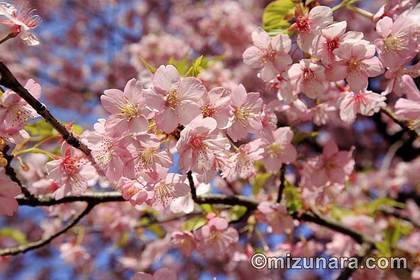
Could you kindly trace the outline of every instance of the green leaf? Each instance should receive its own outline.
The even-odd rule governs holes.
[[[186,74],[186,76],[192,76],[197,77],[200,73],[203,70],[207,68],[209,64],[209,60],[205,57],[202,55],[194,61],[189,69]]]
[[[389,224],[388,228],[385,230],[384,235],[383,241],[378,242],[374,245],[377,247],[380,256],[389,257],[392,255],[392,250],[401,238],[403,236],[409,234],[412,230],[413,229],[411,225],[401,223],[400,221],[396,220],[393,223]]]
[[[2,237],[6,237],[10,238],[14,240],[21,245],[28,243],[26,237],[24,233],[16,229],[15,229],[7,227],[5,228],[0,229],[0,236]]]
[[[169,65],[172,65],[177,69],[181,76],[185,76],[191,67],[188,58],[184,58],[180,60],[174,59],[175,58],[170,58],[168,62]]]
[[[400,208],[404,208],[404,203],[399,202],[390,198],[384,198],[386,197],[382,198],[379,198],[374,200],[366,205],[362,205],[361,208],[367,212],[367,214],[373,214],[379,210],[380,210],[381,207],[386,206]]]
[[[148,230],[152,232],[154,234],[159,238],[163,238],[165,236],[165,232],[163,228],[158,224],[153,224],[149,226],[148,225],[147,230]]]
[[[46,120],[42,119],[34,123],[26,125],[25,128],[26,131],[29,132],[32,137],[39,137],[43,138],[51,136],[55,136],[59,134],[55,130]]]
[[[207,219],[206,219],[203,217],[197,216],[199,217],[194,217],[190,219],[187,220],[182,226],[182,230],[187,231],[193,231],[201,227],[207,223]]]
[[[287,18],[294,14],[295,9],[295,5],[292,0],[278,0],[273,2],[266,6],[263,13],[262,19],[263,25],[263,29],[272,36],[274,36],[280,33],[287,33],[288,29],[291,25]]]
[[[238,220],[246,213],[247,209],[245,206],[236,205],[232,207],[231,212],[231,220],[233,221]]]
[[[319,133],[318,131],[310,132],[294,131],[294,135],[292,140],[292,144],[296,144],[294,145],[301,143],[303,140],[317,137]]]
[[[213,212],[213,208],[211,204],[201,204],[200,206],[205,213],[211,213]]]
[[[147,70],[152,73],[155,73],[157,69],[146,61],[142,56],[139,56],[139,58],[142,63]]]
[[[286,200],[286,206],[289,213],[292,214],[296,213],[297,211],[303,207],[303,203],[301,197],[301,195],[297,187],[292,184],[286,180],[285,183],[284,196]]]
[[[253,195],[257,195],[259,193],[266,183],[271,176],[271,174],[269,173],[258,173],[251,181],[252,187],[252,191]]]

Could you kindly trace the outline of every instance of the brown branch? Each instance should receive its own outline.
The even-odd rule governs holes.
[[[191,194],[193,201],[197,202],[197,197],[195,184],[192,176],[192,172],[190,171],[187,172],[187,177],[189,182],[191,193]]]
[[[126,201],[119,192],[99,192],[95,193],[89,193],[78,196],[74,195],[70,196],[66,196],[60,199],[56,199],[50,196],[38,196],[34,198],[22,197],[18,197],[17,200],[19,205],[32,206],[32,207],[41,206],[50,206],[67,203],[78,202],[86,202],[92,204],[98,204],[108,202],[124,202]]]
[[[399,119],[390,109],[386,108],[383,108],[382,107],[381,112],[388,116],[391,120],[400,126],[403,130],[407,132],[411,135],[415,137],[420,137],[420,135],[412,126],[411,128],[410,122],[403,120]]]
[[[336,280],[345,280],[350,279],[350,278],[352,275],[358,268],[345,267],[340,273]],[[366,248],[365,247],[363,251],[360,255],[356,256],[353,256],[357,258],[357,263],[362,263],[363,260],[371,253],[374,248],[374,245],[372,244],[368,244]]]
[[[285,186],[285,181],[286,165],[284,164],[283,163],[280,169],[280,183],[279,187],[278,194],[276,202],[279,203],[281,202],[283,193]]]
[[[23,185],[17,176],[17,175],[14,169],[11,165],[11,163],[13,159],[13,155],[9,155],[8,152],[10,148],[8,145],[5,145],[2,151],[3,156],[7,161],[7,163],[5,167],[5,174],[20,187],[21,191],[24,195],[26,197],[34,199],[34,197],[29,191],[26,187],[23,186]]]
[[[65,141],[70,145],[80,150],[93,162],[94,162],[90,151],[86,145],[85,145],[76,137],[70,132],[49,112],[45,105],[40,102],[28,92],[28,90],[23,87],[3,62],[0,61],[0,85],[4,86],[14,91],[32,107],[41,116],[57,130],[62,136]]]
[[[94,208],[95,204],[89,203],[84,210],[72,220],[63,228],[57,232],[37,241],[22,245],[10,248],[2,249],[0,251],[0,256],[4,256],[15,255],[27,252],[44,246],[48,244],[58,237],[66,232],[73,227],[85,216]]]

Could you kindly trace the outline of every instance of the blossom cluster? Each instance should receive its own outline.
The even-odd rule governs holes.
[[[367,136],[379,146],[376,134],[368,136],[369,130],[358,122],[385,111],[415,134],[420,124],[420,92],[414,80],[420,76],[420,63],[416,61],[420,50],[420,5],[411,4],[403,7],[392,0],[371,17],[372,33],[352,30],[350,20],[335,21],[333,9],[320,5],[295,5],[293,23],[288,30],[273,33],[256,27],[236,1],[215,2],[208,10],[205,3],[196,10],[209,16],[200,18],[194,13],[168,19],[169,25],[179,29],[185,40],[167,32],[145,34],[139,43],[131,44],[127,49],[138,76],[127,81],[129,75],[120,75],[115,80],[124,80],[125,86],[105,90],[100,96],[96,111],[101,116],[91,128],[79,133],[72,131],[72,125],[66,125],[88,149],[91,157],[67,143],[60,135],[50,133],[47,137],[38,139],[31,134],[27,126],[39,118],[37,112],[10,88],[0,95],[0,140],[14,149],[17,174],[33,195],[49,195],[58,200],[71,195],[82,195],[101,188],[114,188],[127,202],[123,206],[112,204],[96,208],[92,215],[95,224],[104,229],[103,238],[112,240],[138,225],[138,214],[147,215],[156,212],[158,217],[183,217],[201,215],[194,226],[168,225],[166,235],[145,250],[142,257],[150,262],[139,266],[146,269],[162,253],[174,247],[189,259],[195,251],[208,260],[229,259],[228,266],[240,270],[240,263],[248,261],[259,242],[252,239],[260,229],[255,225],[266,224],[265,233],[291,235],[298,223],[289,213],[291,199],[302,211],[314,208],[337,211],[337,204],[356,209],[359,203],[369,203],[370,187],[381,185],[371,195],[396,197],[403,188],[418,184],[420,161],[413,156],[409,161],[392,162],[398,142],[375,165],[381,165],[379,169],[363,173],[364,155],[356,154],[361,146],[373,147]],[[250,237],[245,246],[239,246],[241,231],[232,226],[236,208],[199,208],[196,202],[212,193],[248,195],[252,183],[252,199],[259,202],[252,217],[244,223]],[[291,252],[295,255],[313,255],[322,250],[332,255],[354,255],[358,248],[354,241],[339,233],[334,233],[326,244],[312,240],[278,243],[271,253]],[[19,36],[28,45],[37,45],[39,41],[32,31],[38,24],[38,18],[31,12],[0,1],[0,23],[8,28],[9,37]],[[377,224],[369,212],[360,211],[341,217],[342,224],[368,235],[378,242],[389,225],[383,218]],[[16,198],[22,190],[6,170],[12,165],[7,162],[0,166],[0,215],[13,215],[18,207]],[[223,47],[226,57],[212,62],[196,71],[184,71],[179,62],[201,50],[210,49],[216,41]],[[79,242],[66,242],[59,247],[65,261],[81,267],[91,256]],[[171,271],[164,267],[153,274],[139,273],[133,279],[172,279]],[[368,135],[353,141],[342,140],[349,134],[338,135],[345,129],[349,130],[352,126]],[[24,88],[36,99],[41,100],[41,86],[30,78]],[[409,244],[415,244],[419,236],[418,231],[401,240],[402,246],[418,254]],[[57,206],[47,210],[51,213],[59,212],[69,218],[67,206]],[[418,217],[418,206],[408,203],[409,216]],[[327,235],[316,226],[311,227],[322,239]],[[281,199],[283,188],[289,188],[287,202]],[[144,24],[145,32],[153,26],[153,20]],[[387,122],[385,130],[398,130]],[[122,262],[129,267],[131,259],[127,257]],[[24,150],[29,143],[34,146]],[[180,10],[181,4],[173,3]]]

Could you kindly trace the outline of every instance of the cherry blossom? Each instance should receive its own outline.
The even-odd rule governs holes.
[[[377,112],[382,108],[386,106],[385,102],[386,98],[385,96],[366,90],[357,92],[347,91],[343,92],[342,96],[339,98],[338,102],[340,110],[340,118],[344,121],[348,123],[354,122],[358,113],[366,116],[370,116]]]
[[[1,187],[0,190],[0,215],[4,215],[11,216],[16,212],[18,207],[18,203],[15,198],[17,195],[21,193],[19,186],[8,177],[4,174],[4,170],[2,170],[0,174],[0,183]]]
[[[324,186],[329,183],[335,183],[344,184],[345,179],[353,171],[354,161],[352,157],[353,149],[349,151],[339,151],[337,146],[333,140],[329,140],[325,145],[321,156],[309,160],[305,163],[303,173],[304,180],[303,184],[308,187],[319,186],[317,187]]]
[[[157,111],[156,118],[157,126],[165,132],[170,133],[180,124],[186,125],[200,113],[200,108],[198,102],[205,93],[205,89],[200,80],[191,77],[181,78],[176,68],[170,64],[166,66],[160,66],[155,73],[153,80],[153,90],[147,93],[146,94],[146,101],[148,106],[152,109]]]
[[[27,45],[32,46],[39,45],[39,41],[36,35],[32,34],[32,30],[36,28],[40,21],[40,17],[34,14],[34,10],[29,10],[24,7],[19,9],[12,5],[8,3],[4,2],[0,2],[0,16],[4,16],[6,19],[0,19],[0,24],[2,24],[10,27],[11,33],[15,36],[19,35],[20,37]]]
[[[280,168],[283,163],[290,163],[295,161],[297,154],[296,150],[291,143],[293,137],[293,133],[289,127],[281,127],[276,130],[268,137],[263,139],[264,151],[262,161],[267,170],[274,173],[279,171]]]
[[[365,89],[368,85],[368,77],[374,77],[383,73],[383,67],[378,57],[375,56],[375,46],[364,39],[359,41],[343,43],[339,48],[334,51],[341,63],[344,63],[347,67],[345,78],[352,90],[357,91]]]
[[[148,123],[145,117],[149,113],[145,107],[145,100],[141,85],[137,80],[133,79],[128,81],[123,92],[119,90],[115,89],[106,90],[101,97],[102,104],[105,110],[111,114],[106,124],[110,130],[115,130],[115,133],[123,133],[127,131],[134,133],[137,133],[146,131],[148,127]]]
[[[164,267],[158,270],[152,275],[147,273],[141,272],[136,273],[136,275],[131,279],[134,280],[176,280],[176,274],[175,274],[169,269]]]
[[[196,232],[196,237],[199,241],[199,244],[204,251],[203,253],[214,256],[222,256],[228,253],[227,249],[232,245],[238,241],[238,232],[233,228],[228,226],[228,223],[226,219],[209,214],[209,219],[208,223],[201,228]]]
[[[217,122],[217,126],[220,130],[227,126],[230,116],[230,112],[229,107],[231,97],[230,95],[230,91],[222,87],[216,87],[211,90],[205,94],[200,101],[200,107],[203,118],[209,117],[214,118]]]
[[[232,116],[229,121],[229,126],[227,130],[228,135],[235,141],[243,139],[247,137],[248,133],[255,132],[261,129],[262,126],[261,121],[262,99],[260,98],[260,94],[255,92],[247,93],[245,87],[242,85],[240,85],[235,87],[232,91],[231,100],[231,108]]]
[[[302,91],[306,95],[311,98],[315,98],[320,96],[327,90],[328,86],[324,72],[325,70],[323,66],[319,64],[314,63],[307,59],[303,59],[298,63],[292,65],[289,70],[288,73],[289,78],[298,90],[298,91]]]
[[[407,119],[416,120],[420,120],[420,92],[411,77],[405,74],[402,78],[403,82],[405,85],[405,90],[408,98],[399,98],[395,104],[396,114],[401,117]]]
[[[180,168],[186,171],[191,170],[199,174],[203,174],[206,178],[211,178],[223,162],[226,150],[229,146],[228,140],[224,137],[219,135],[216,129],[218,124],[214,118],[203,118],[198,115],[181,133],[180,138],[175,146],[180,156]]]
[[[276,74],[286,69],[293,62],[289,54],[291,47],[291,40],[287,35],[281,34],[271,38],[266,32],[261,29],[258,30],[253,32],[252,37],[254,46],[247,49],[243,54],[244,63],[254,68],[261,69],[260,76],[264,81],[269,81],[275,78]]]
[[[28,120],[37,116],[36,111],[23,100],[19,95],[12,91],[8,90],[0,98],[0,131],[10,136],[14,135],[21,132],[21,131],[27,123]],[[40,85],[33,80],[28,80],[25,87],[34,97],[39,99],[41,95],[41,89]]]
[[[296,22],[292,26],[298,33],[297,41],[299,46],[303,51],[308,53],[311,52],[314,38],[318,35],[320,29],[332,23],[333,19],[332,12],[330,8],[325,6],[317,6],[309,11],[309,13],[305,13],[300,9],[296,9]]]
[[[47,164],[48,177],[57,183],[59,187],[54,193],[54,196],[59,199],[71,193],[74,194],[80,194],[84,192],[89,185],[93,184],[97,177],[97,174],[95,169],[86,158],[81,155],[79,151],[76,151],[68,146],[64,145],[63,148],[63,156],[58,159],[50,161]]]

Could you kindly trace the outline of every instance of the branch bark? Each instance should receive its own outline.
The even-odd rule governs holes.
[[[15,92],[31,106],[35,109],[37,113],[41,116],[57,130],[62,136],[65,141],[70,145],[82,151],[88,158],[94,162],[92,157],[91,152],[86,145],[85,145],[76,137],[70,132],[49,112],[45,105],[40,102],[34,97],[31,94],[28,90],[24,88],[3,62],[0,61],[0,85],[4,86]]]
[[[30,251],[44,246],[50,243],[55,239],[63,234],[76,225],[85,216],[94,208],[95,204],[89,202],[84,210],[72,220],[63,228],[57,232],[37,241],[28,243],[28,244],[18,246],[10,248],[2,249],[0,251],[0,256],[5,256],[16,255]]]

